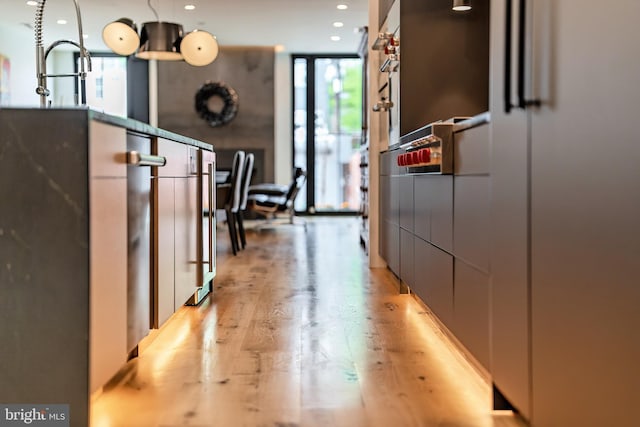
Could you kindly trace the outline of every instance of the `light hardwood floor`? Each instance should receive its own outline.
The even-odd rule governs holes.
[[[513,414],[491,412],[490,386],[452,348],[429,315],[427,310],[410,295],[400,295],[394,277],[385,269],[367,269],[366,258],[358,242],[358,224],[355,218],[318,218],[310,221],[305,233],[304,227],[285,225],[248,232],[248,248],[235,257],[229,255],[226,230],[218,229],[218,274],[213,295],[197,307],[185,307],[147,341],[140,357],[129,362],[120,381],[114,381],[91,401],[91,427],[257,426],[264,427],[324,426],[440,426],[447,427],[524,426]]]

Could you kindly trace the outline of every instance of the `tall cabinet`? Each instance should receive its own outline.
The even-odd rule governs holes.
[[[599,2],[536,0],[525,1],[497,0],[491,1],[491,40],[492,188],[492,374],[497,388],[536,426],[637,426],[637,417],[633,411],[640,394],[640,370],[636,367],[640,352],[638,335],[640,292],[640,239],[640,198],[637,187],[640,182],[638,132],[635,128],[635,113],[640,97],[640,56],[635,54],[640,36],[636,21],[640,8],[638,1]]]

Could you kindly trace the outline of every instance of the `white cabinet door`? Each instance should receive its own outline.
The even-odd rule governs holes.
[[[193,296],[199,284],[197,280],[197,254],[198,240],[196,219],[198,218],[197,211],[197,198],[198,190],[196,176],[185,178],[175,178],[176,191],[175,196],[175,279],[175,309],[178,309]],[[200,214],[200,220],[204,219]]]
[[[159,329],[169,318],[174,313],[175,305],[174,285],[175,281],[175,183],[173,178],[156,178],[157,194],[156,212],[157,224],[156,230],[157,272],[155,295],[155,327]]]
[[[125,154],[126,150],[126,133],[124,129],[97,122],[90,122],[90,152],[89,156],[90,178],[90,284],[89,383],[89,393],[94,392],[111,378],[127,360],[127,194]]]

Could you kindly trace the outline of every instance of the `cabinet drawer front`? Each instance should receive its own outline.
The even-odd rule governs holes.
[[[399,223],[402,228],[413,233],[414,227],[414,177],[410,175],[406,176],[397,177],[398,180],[399,218]]]
[[[454,134],[454,174],[458,175],[473,174],[488,174],[490,171],[490,163],[489,152],[490,148],[489,141],[489,124],[483,125],[460,132]]]
[[[414,238],[414,281],[412,289],[417,296],[436,314],[442,323],[452,329],[453,311],[453,257],[449,254],[426,242],[418,238]]]
[[[453,248],[456,258],[461,258],[485,272],[489,271],[489,247],[490,227],[489,208],[490,192],[489,188],[490,182],[488,176],[468,176],[464,177],[456,177],[454,184],[454,243]]]
[[[94,121],[90,121],[90,128],[89,157],[89,169],[91,177],[126,177],[127,172],[126,165],[126,129]]]
[[[186,145],[163,139],[158,139],[157,144],[157,155],[166,158],[166,164],[162,167],[158,167],[158,176],[171,177],[185,177],[190,175],[190,164],[189,147]]]
[[[480,271],[457,259],[454,263],[454,290],[454,332],[456,336],[481,364],[488,370],[490,369],[490,346],[489,323],[489,278],[487,274]]]

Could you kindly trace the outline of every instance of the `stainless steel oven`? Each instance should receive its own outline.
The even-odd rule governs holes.
[[[399,2],[395,1],[381,27],[377,37],[372,46],[373,50],[380,51],[382,55],[380,68],[381,78],[379,79],[380,85],[377,102],[373,105],[373,111],[386,113],[386,117],[385,124],[388,128],[389,145],[395,144],[399,141],[400,133],[400,17]]]

